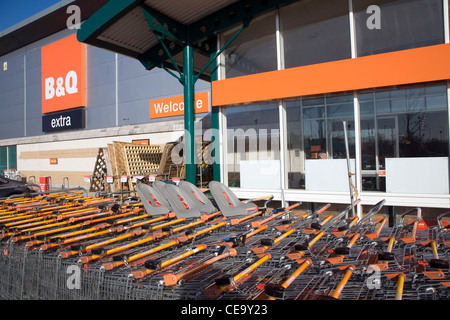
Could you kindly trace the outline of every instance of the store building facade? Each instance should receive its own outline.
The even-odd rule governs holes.
[[[138,61],[116,53],[78,42],[76,38],[77,29],[67,29],[66,19],[71,18],[66,6],[74,3],[79,5],[81,12],[94,11],[89,1],[63,1],[20,24],[2,32],[3,50],[6,51],[11,37],[30,43],[8,46],[17,49],[6,53],[0,57],[3,68],[0,72],[0,171],[18,171],[20,175],[39,184],[39,177],[50,177],[54,189],[68,184],[72,187],[82,186],[89,190],[89,177],[93,174],[99,150],[116,141],[124,142],[143,141],[150,144],[160,145],[180,140],[184,132],[183,126],[182,105],[166,110],[159,100],[167,98],[167,103],[183,94],[183,89],[177,80],[163,70],[157,69],[146,71]],[[200,80],[197,85],[198,92],[204,95],[202,107],[197,115],[205,123],[210,123],[207,118],[210,113],[210,84]],[[24,33],[41,32],[36,41],[20,38]],[[54,14],[61,18],[60,26],[55,22]],[[105,0],[93,7],[98,9]],[[35,24],[41,25],[36,32]]]
[[[449,175],[449,92],[450,66],[446,61],[450,55],[449,0],[306,0],[291,1],[253,18],[251,22],[230,44],[218,58],[215,79],[196,82],[195,92],[209,92],[211,108],[196,117],[204,140],[213,139],[204,132],[211,126],[211,112],[215,113],[219,122],[211,127],[219,149],[214,155],[216,177],[229,186],[242,198],[273,194],[277,200],[311,203],[349,203],[349,187],[344,134],[347,130],[353,188],[366,206],[385,198],[388,206],[450,208]],[[56,97],[58,77],[65,93],[74,91],[72,69],[45,77],[45,48],[74,35],[76,31],[65,29],[1,56],[0,61],[7,64],[0,76],[0,114],[0,163],[5,168],[14,166],[25,175],[61,175],[56,180],[72,171],[74,185],[83,185],[82,179],[92,168],[98,148],[113,140],[150,139],[151,144],[178,140],[183,134],[183,116],[151,117],[151,101],[183,95],[183,89],[175,78],[164,70],[157,68],[148,71],[135,59],[87,44],[79,44],[85,53],[84,74],[76,77],[79,85],[85,77],[85,97],[63,110],[47,109],[58,117],[46,119],[60,130],[68,111],[80,110],[84,121],[79,128],[62,131],[43,131],[46,95]],[[241,22],[217,34],[217,48],[224,46],[241,27]],[[58,170],[48,162],[50,157],[59,159]]]
[[[223,156],[222,180],[231,186],[239,186],[240,195],[250,197],[257,194],[252,188],[256,185],[269,192],[271,185],[280,186],[278,195],[288,201],[302,200],[309,202],[348,202],[348,187],[345,183],[346,155],[343,124],[346,120],[350,156],[353,160],[354,186],[365,204],[373,204],[384,198],[387,204],[426,207],[449,207],[448,178],[448,100],[448,67],[445,61],[449,55],[448,1],[299,1],[285,6],[254,21],[222,56],[221,81],[212,82],[213,106],[222,105],[223,125],[228,131]],[[261,152],[248,149],[244,152],[238,146],[241,136],[232,134],[238,128],[246,128],[250,142],[252,133],[266,141],[276,140],[280,144],[264,147]],[[250,166],[256,174],[251,177],[244,173]],[[274,163],[261,162],[258,170],[254,160],[270,160]],[[222,34],[222,41],[226,41],[232,32]],[[279,164],[280,171],[268,170]]]

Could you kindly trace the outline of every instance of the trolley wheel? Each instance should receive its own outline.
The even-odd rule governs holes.
[[[224,276],[226,277],[223,277],[215,279],[215,284],[219,286],[226,286],[231,284],[232,282],[231,277],[230,277]]]
[[[303,243],[297,244],[294,246],[294,249],[297,251],[304,251],[309,249],[309,247],[308,243],[304,242]]]
[[[127,256],[124,254],[118,254],[120,255],[113,256],[112,259],[114,261],[123,261],[127,259]]]
[[[381,260],[387,261],[391,261],[395,259],[395,255],[391,252],[382,252],[378,254],[378,259]]]
[[[343,255],[348,255],[350,252],[350,248],[346,247],[338,247],[334,249],[334,251],[336,254]]]
[[[264,288],[264,292],[266,295],[276,299],[284,299],[286,289],[280,285],[278,284],[266,284]]]
[[[105,253],[105,249],[103,248],[93,248],[92,250],[91,248],[91,253],[95,255],[103,255]]]
[[[310,227],[317,230],[321,230],[322,226],[320,223],[315,222],[311,224]]]
[[[61,237],[53,237],[55,238],[50,238],[49,241],[51,243],[59,243],[63,240],[62,239]]]
[[[341,232],[342,231],[343,231],[349,230],[349,225],[347,224],[343,225],[342,225],[337,228],[337,230]]]
[[[447,269],[449,268],[449,262],[441,259],[431,259],[429,262],[429,263],[432,268]]]
[[[266,246],[273,246],[275,243],[273,239],[261,239],[261,242],[260,240],[261,245]]]
[[[160,266],[160,263],[158,261],[154,260],[146,260],[144,264],[147,269],[154,270],[158,270]]]

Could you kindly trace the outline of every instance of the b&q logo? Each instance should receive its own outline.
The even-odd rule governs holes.
[[[48,45],[42,48],[42,113],[47,113],[85,106],[86,105],[85,82],[85,44],[78,42],[75,35],[73,35]]]

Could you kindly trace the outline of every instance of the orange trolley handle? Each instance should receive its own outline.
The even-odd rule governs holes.
[[[269,284],[265,285],[264,289],[264,293],[271,298],[280,299],[284,300],[285,296],[285,292],[286,290],[299,275],[307,268],[312,264],[312,260],[310,259],[306,259],[300,266],[297,270],[292,273],[292,274],[287,280],[280,284]]]
[[[271,259],[271,254],[267,253],[254,263],[250,266],[245,269],[234,276],[230,277],[223,277],[216,279],[215,280],[216,285],[225,289],[229,287],[229,286],[239,282],[244,277],[252,272],[267,260]]]

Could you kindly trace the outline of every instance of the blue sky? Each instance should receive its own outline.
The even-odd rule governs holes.
[[[61,0],[0,0],[0,32],[14,25],[19,22],[28,18],[60,1]]]

